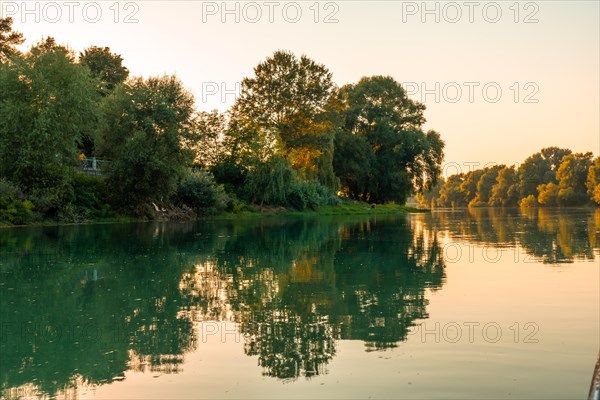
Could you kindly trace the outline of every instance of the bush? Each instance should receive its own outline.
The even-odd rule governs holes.
[[[545,206],[558,206],[558,197],[559,189],[558,185],[551,182],[547,184],[540,185],[537,187],[538,193],[538,204]]]
[[[321,206],[328,205],[337,205],[340,201],[339,197],[328,188],[316,182],[296,182],[292,187],[287,198],[287,205],[298,210],[303,210],[307,209],[314,210]]]
[[[18,225],[30,222],[33,218],[33,214],[34,204],[29,200],[27,200],[23,192],[15,185],[4,179],[0,179],[0,221]]]
[[[177,188],[176,197],[176,201],[184,204],[192,208],[199,213],[206,213],[225,208],[228,202],[228,198],[224,191],[222,186],[216,184],[212,175],[208,172],[204,171],[194,172],[184,177]]]
[[[71,222],[79,222],[91,218],[104,218],[109,217],[112,213],[111,208],[107,201],[108,197],[105,179],[100,176],[90,176],[83,173],[77,173],[74,178],[71,198],[67,205],[63,206],[59,212],[59,219]],[[61,218],[61,214],[68,219]]]
[[[534,195],[530,195],[520,200],[519,205],[521,207],[528,208],[533,207],[537,207],[538,204],[536,199]]]
[[[236,195],[235,194],[227,193],[225,197],[226,197],[225,206],[225,211],[233,213],[238,213],[243,211],[247,209],[247,207],[245,203],[238,199]]]

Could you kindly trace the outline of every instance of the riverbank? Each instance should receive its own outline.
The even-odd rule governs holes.
[[[169,218],[167,213],[156,212],[152,217],[143,218],[128,216],[118,216],[103,218],[96,218],[74,222],[72,221],[46,220],[38,221],[23,225],[0,223],[0,228],[6,228],[40,226],[58,226],[92,224],[126,223],[155,221],[168,222],[176,222],[212,219],[257,218],[275,216],[292,216],[365,215],[383,215],[417,213],[429,212],[430,210],[394,204],[383,204],[373,205],[361,202],[345,202],[335,206],[323,206],[315,210],[308,210],[300,211],[283,207],[263,207],[251,205],[238,212],[222,212],[211,214],[198,215],[188,218]]]

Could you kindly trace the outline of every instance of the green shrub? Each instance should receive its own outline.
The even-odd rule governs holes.
[[[247,208],[246,204],[240,200],[239,200],[235,194],[227,193],[226,196],[225,207],[225,211],[232,213],[238,213],[246,210]]]
[[[8,181],[0,177],[0,222],[8,222],[12,224],[25,224],[31,222],[33,215],[34,204],[26,198],[22,191],[15,185]]]
[[[108,194],[105,179],[100,176],[90,176],[83,173],[77,173],[74,177],[72,187],[72,193],[70,201],[59,210],[59,219],[63,220],[66,216],[65,222],[79,222],[91,218],[105,218],[112,215],[112,210],[108,202]]]
[[[176,201],[184,204],[192,208],[197,212],[204,213],[226,208],[228,200],[227,196],[224,191],[222,186],[216,184],[212,175],[209,172],[203,171],[191,173],[184,177],[177,188],[176,197]]]
[[[321,206],[330,205],[337,205],[340,201],[339,197],[328,188],[316,182],[295,182],[292,187],[287,197],[287,205],[298,210],[315,210]]]
[[[537,207],[538,203],[536,197],[533,195],[529,195],[519,201],[519,206],[524,208]]]

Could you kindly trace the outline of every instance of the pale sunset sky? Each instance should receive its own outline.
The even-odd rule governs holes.
[[[254,66],[278,49],[304,54],[329,67],[337,84],[352,83],[367,75],[389,75],[405,85],[412,98],[426,103],[426,128],[438,130],[446,142],[446,163],[516,163],[545,146],[567,147],[577,152],[590,151],[600,154],[600,60],[599,1],[474,2],[346,1],[325,2],[305,1],[244,2],[160,1],[115,2],[111,1],[42,2],[0,1],[0,13],[14,18],[14,29],[26,35],[25,49],[45,36],[51,36],[78,52],[91,45],[106,46],[122,56],[132,75],[176,74],[195,95],[199,109],[224,111],[234,102],[236,83],[251,74]]]

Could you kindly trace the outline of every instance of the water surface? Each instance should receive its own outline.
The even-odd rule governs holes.
[[[0,375],[3,397],[140,398],[497,398],[540,399],[586,398],[599,346],[599,299],[600,210],[511,210],[477,209],[402,216],[298,217],[170,223],[120,224],[0,229]]]

